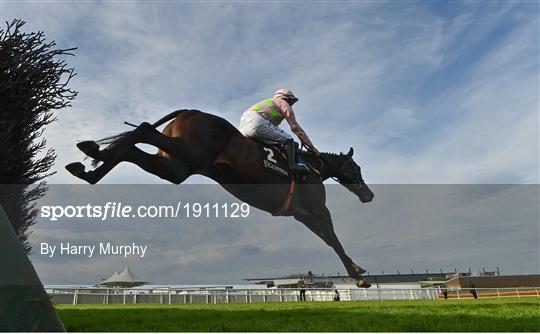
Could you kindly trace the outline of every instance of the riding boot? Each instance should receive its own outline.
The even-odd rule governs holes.
[[[298,164],[296,161],[296,146],[293,140],[287,140],[284,145],[287,154],[288,166],[290,170],[293,174],[300,175],[304,175],[308,173],[309,171],[307,167],[303,165]]]

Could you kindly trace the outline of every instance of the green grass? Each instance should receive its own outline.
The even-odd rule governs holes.
[[[324,302],[309,302],[203,305],[81,305],[74,306],[60,305],[56,307],[68,331],[113,331],[118,332],[143,331],[226,331],[251,332],[268,331],[327,331],[331,332],[368,331],[417,331],[459,331],[474,332],[487,331],[494,332],[522,331],[535,332],[540,331],[540,299],[512,299],[446,301],[442,300],[402,301]]]

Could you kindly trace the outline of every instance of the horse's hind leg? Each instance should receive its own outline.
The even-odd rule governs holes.
[[[326,207],[324,207],[316,213],[310,214],[295,215],[294,217],[305,225],[313,232],[317,235],[331,247],[332,247],[343,263],[350,277],[357,280],[357,285],[364,287],[369,287],[370,284],[362,280],[362,275],[366,271],[353,262],[351,258],[345,253],[344,249],[334,231],[330,213]]]
[[[93,170],[87,171],[85,170],[85,166],[79,162],[72,163],[65,166],[66,169],[73,175],[91,184],[95,184],[99,181],[119,163],[122,161],[122,156],[134,146],[129,140],[133,132],[130,132],[122,142],[114,147],[114,150],[104,149],[105,150],[99,150],[99,145],[93,141],[86,141],[78,143],[77,147],[87,155],[92,158],[105,162]],[[112,150],[115,154],[110,154]]]
[[[104,163],[95,169],[90,171],[85,171],[85,167],[82,163],[78,162],[74,162],[67,165],[65,167],[71,174],[91,184],[95,184],[100,180],[118,164],[118,162],[114,163],[112,162],[108,162]]]
[[[106,150],[99,150],[99,144],[94,141],[83,141],[76,144],[77,148],[87,155],[87,156],[100,161],[104,161],[107,160],[105,154]]]
[[[133,137],[136,130],[134,130],[126,135],[122,142],[114,146],[114,148],[110,149],[99,150],[99,145],[93,141],[86,141],[77,144],[77,147],[86,154],[91,157],[104,162],[94,170],[86,171],[83,163],[77,162],[66,165],[65,168],[73,175],[91,184],[97,183],[117,165],[122,161],[123,156],[133,148],[135,144]]]
[[[163,152],[170,157],[171,161],[175,161],[175,165],[182,166],[186,172],[193,172],[200,168],[204,167],[205,162],[204,159],[205,155],[201,154],[199,147],[185,138],[179,137],[174,137],[166,135],[157,130],[148,123],[145,122],[140,125],[135,132],[136,143],[141,143],[148,144],[158,148]]]
[[[139,143],[143,143],[158,147],[159,149],[172,155],[174,153],[180,150],[184,153],[190,149],[187,146],[182,144],[183,139],[179,138],[166,136],[154,128],[148,123],[144,122],[136,129],[129,134],[129,137],[125,138],[124,142],[129,145],[129,144],[134,145]],[[99,144],[94,141],[83,141],[76,144],[79,149],[88,156],[96,160],[104,162],[113,161],[118,156],[117,147],[107,147],[101,150],[99,148]]]
[[[80,163],[74,163],[66,166],[66,169],[76,176],[92,184],[96,183],[119,163],[124,161],[133,163],[146,171],[170,182],[178,184],[184,181],[189,175],[182,173],[181,168],[174,168],[172,161],[160,155],[147,153],[134,146],[126,153],[125,153],[119,161],[106,161],[94,170],[86,172],[83,165]]]
[[[189,175],[183,167],[182,163],[176,163],[172,160],[157,154],[150,154],[143,151],[136,147],[133,147],[133,149],[127,153],[123,159],[123,161],[132,162],[147,172],[173,183],[178,184],[182,183]]]
[[[136,143],[144,143],[152,145],[166,152],[173,152],[185,149],[179,139],[165,136],[158,131],[149,124],[145,122],[128,134],[126,136],[119,145],[109,149],[99,150],[95,142],[82,142],[78,146],[82,151],[97,159],[105,162],[94,170],[86,172],[82,163],[73,163],[66,166],[66,169],[75,176],[80,178],[91,184],[95,184],[100,180],[118,164],[123,161],[130,161],[126,158],[131,158],[135,164],[140,165],[142,169],[147,169],[153,174],[160,175],[156,174],[157,168],[153,166],[153,162],[145,162],[144,159],[152,155],[144,156],[140,154],[144,151],[138,151],[134,150]],[[168,171],[162,173],[162,175],[166,175],[165,179],[170,180],[176,180],[171,182],[177,183],[177,180],[184,180],[188,175],[180,175],[187,173],[187,168],[184,173],[178,173],[179,168],[176,168],[176,175]],[[155,165],[159,165],[163,166],[163,162],[160,158],[166,159],[165,157],[157,157],[153,160]]]

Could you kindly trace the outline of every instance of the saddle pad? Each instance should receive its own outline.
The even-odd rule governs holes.
[[[289,174],[288,165],[286,157],[284,153],[281,149],[276,146],[263,144],[264,143],[256,143],[258,144],[261,156],[262,166],[265,171],[288,178]]]

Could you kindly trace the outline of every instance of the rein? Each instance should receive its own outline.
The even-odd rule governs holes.
[[[333,166],[332,162],[328,159],[326,159],[322,154],[318,156],[318,157],[324,165],[324,163],[325,163],[330,166]],[[341,174],[347,162],[352,159],[351,157],[347,157],[347,160],[341,165],[337,171],[338,174]],[[341,184],[341,182],[339,182],[339,178],[337,177],[330,176],[330,178],[337,182]]]
[[[347,157],[347,158],[339,168],[337,171],[338,174],[343,174],[342,172],[345,167],[346,167],[346,163],[351,160],[352,160],[352,157]],[[333,179],[335,181],[339,184],[343,186],[352,193],[355,194],[353,190],[350,189],[341,182],[338,177],[329,176],[329,178]],[[333,165],[329,159],[326,159],[322,154],[318,157],[323,164],[325,163],[331,166]]]
[[[321,163],[321,169],[325,164],[329,166],[333,166],[333,164],[330,160],[323,156],[326,153],[322,153],[317,156],[316,156]],[[352,160],[352,157],[347,157],[347,158],[343,163],[337,170],[337,174],[342,174],[343,169],[346,167],[346,163],[351,160]],[[321,175],[320,171],[308,163],[306,164],[313,169],[320,177]],[[332,179],[338,183],[341,184],[338,177],[330,176],[328,177]],[[305,147],[307,148],[307,146],[306,145],[302,143],[301,150]],[[306,152],[310,152],[307,149]]]

